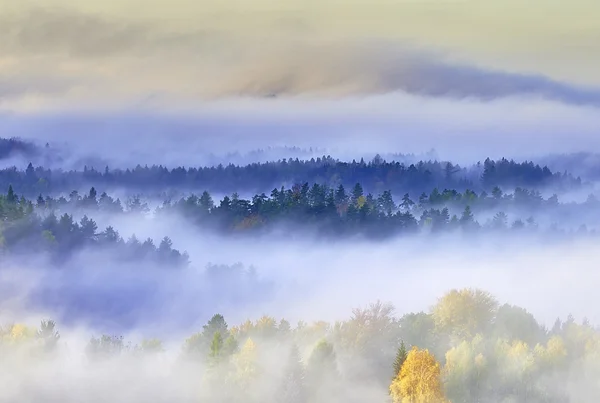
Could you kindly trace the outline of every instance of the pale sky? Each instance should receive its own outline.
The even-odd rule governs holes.
[[[367,94],[403,90],[436,94],[450,93],[492,96],[520,90],[531,85],[496,76],[492,85],[486,79],[487,72],[541,75],[550,79],[596,91],[600,84],[600,4],[597,0],[280,0],[76,0],[0,0],[0,108],[16,110],[87,103],[101,105],[134,105],[148,99],[189,100],[238,95],[263,96],[272,93],[287,95],[309,94],[328,95]],[[564,94],[568,89],[550,89],[546,86],[538,91]],[[471,71],[462,68],[478,69],[478,82],[470,81]],[[459,70],[446,71],[447,64],[460,66]]]

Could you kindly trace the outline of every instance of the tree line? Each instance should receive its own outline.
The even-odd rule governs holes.
[[[181,381],[178,387],[189,388],[193,396],[190,401],[219,401],[282,402],[286,403],[391,401],[395,403],[414,402],[420,403],[525,401],[534,403],[593,402],[600,392],[597,380],[600,375],[600,332],[587,321],[577,322],[570,315],[565,321],[558,319],[550,329],[540,324],[530,312],[514,305],[500,304],[494,296],[482,290],[469,288],[451,290],[436,301],[430,310],[396,317],[393,305],[378,302],[353,311],[349,319],[332,323],[321,321],[309,323],[301,321],[292,326],[288,320],[265,316],[230,327],[222,314],[216,314],[196,333],[186,338],[168,362],[161,359],[169,352],[161,340],[151,338],[132,344],[120,336],[103,335],[91,337],[81,354],[91,367],[116,360],[135,373],[141,369],[136,363],[146,366],[159,365],[170,370],[169,375]],[[16,323],[0,330],[0,348],[7,362],[20,362],[16,368],[34,370],[39,360],[52,360],[74,351],[64,347],[54,321],[43,321],[39,329]]]
[[[424,161],[408,164],[396,161],[385,161],[379,155],[367,163],[363,160],[346,162],[327,156],[307,160],[291,159],[249,164],[241,166],[232,164],[200,167],[181,167],[169,168],[161,165],[145,166],[138,165],[131,169],[99,169],[86,167],[80,171],[53,170],[34,166],[30,163],[24,171],[15,167],[0,169],[0,187],[5,188],[12,185],[16,191],[29,197],[36,197],[39,193],[50,194],[86,189],[92,186],[105,189],[124,188],[144,193],[171,190],[197,191],[202,190],[219,193],[245,192],[260,193],[284,185],[289,186],[295,183],[316,183],[333,187],[342,185],[348,189],[360,182],[368,192],[377,193],[389,190],[396,194],[413,193],[418,194],[435,188],[464,190],[469,189],[490,191],[494,186],[504,187],[553,188],[560,192],[581,187],[582,181],[567,173],[553,172],[547,167],[535,164],[530,161],[520,162],[504,159],[493,161],[489,159],[469,167],[462,167],[450,162]]]
[[[189,257],[187,252],[181,252],[173,248],[171,239],[165,235],[157,246],[152,238],[140,241],[134,234],[125,241],[116,230],[110,226],[100,231],[96,222],[85,214],[78,222],[74,220],[73,215],[65,213],[59,216],[52,212],[45,212],[39,209],[40,205],[16,194],[10,186],[7,193],[0,196],[0,253],[24,254],[28,255],[45,252],[50,253],[57,263],[61,263],[74,253],[84,249],[108,252],[118,260],[134,262],[154,263],[169,267],[181,267],[189,264]]]
[[[455,189],[433,190],[413,198],[408,192],[397,201],[389,189],[375,196],[365,192],[361,184],[357,183],[348,190],[342,184],[334,188],[324,185],[303,183],[287,188],[273,189],[268,197],[265,193],[256,194],[250,199],[241,198],[236,192],[216,202],[207,190],[198,195],[193,193],[176,199],[167,198],[153,211],[158,216],[173,213],[181,215],[189,222],[205,229],[214,229],[226,233],[258,233],[287,225],[296,232],[305,231],[330,236],[348,236],[359,235],[374,238],[382,238],[421,231],[443,232],[459,230],[466,232],[476,231],[537,230],[538,224],[534,216],[545,214],[566,223],[571,227],[561,228],[557,224],[549,229],[556,234],[564,234],[575,229],[584,233],[595,233],[596,223],[593,212],[600,203],[592,194],[584,203],[560,203],[557,194],[544,198],[539,191],[517,187],[513,193],[505,193],[496,185],[489,194],[485,191],[478,193],[470,189],[460,192]],[[152,211],[142,196],[134,196],[123,202],[118,198],[113,198],[104,191],[100,196],[93,186],[86,194],[81,195],[75,190],[67,196],[53,197],[39,195],[35,203],[36,209],[45,213],[80,211],[89,214],[97,211],[113,214],[143,214]],[[493,211],[493,217],[482,220],[477,216],[484,216]],[[587,225],[592,227],[592,231],[587,231]]]

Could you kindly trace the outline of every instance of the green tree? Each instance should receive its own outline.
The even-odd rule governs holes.
[[[203,326],[203,335],[206,340],[212,340],[214,336],[217,331],[223,335],[228,333],[228,326],[223,315],[219,314],[214,314],[211,318],[206,325]]]
[[[40,326],[39,330],[37,332],[37,338],[42,341],[44,349],[47,351],[55,350],[57,345],[60,338],[60,334],[56,329],[56,323],[51,320],[42,320]]]
[[[462,214],[460,219],[460,223],[463,228],[473,228],[475,224],[475,222],[473,214],[469,205],[467,205],[464,210]]]
[[[222,355],[223,351],[224,342],[221,333],[218,331],[214,333],[214,335],[210,347],[210,351],[209,356],[213,364],[218,363]]]
[[[358,207],[358,199],[362,197],[364,193],[362,185],[360,183],[356,183],[352,191],[352,196],[351,200],[354,205]]]
[[[332,344],[323,339],[317,343],[310,356],[307,365],[307,384],[309,392],[312,397],[311,401],[322,402],[330,401],[333,397],[337,395],[337,391],[339,378],[336,355]]]
[[[17,197],[13,189],[12,185],[9,185],[7,194],[6,199],[7,203],[11,204],[15,204],[17,201]]]
[[[409,193],[405,193],[402,199],[402,203],[400,205],[405,211],[409,211],[415,204],[410,198]]]
[[[394,372],[394,376],[392,377],[396,378],[400,373],[402,366],[406,360],[408,354],[405,345],[403,341],[402,341],[400,346],[397,351],[393,366]]]

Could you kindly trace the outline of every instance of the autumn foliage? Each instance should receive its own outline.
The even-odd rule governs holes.
[[[393,381],[390,387],[390,393],[394,403],[441,403],[445,400],[441,378],[441,370],[440,365],[435,358],[427,349],[423,350],[413,347],[408,354],[406,359],[402,366],[399,374]]]

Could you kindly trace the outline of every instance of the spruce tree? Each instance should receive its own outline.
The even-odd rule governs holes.
[[[400,346],[398,349],[395,360],[393,364],[394,371],[394,375],[393,378],[396,378],[399,374],[401,370],[402,366],[405,361],[407,357],[407,351],[404,342],[402,341]]]

